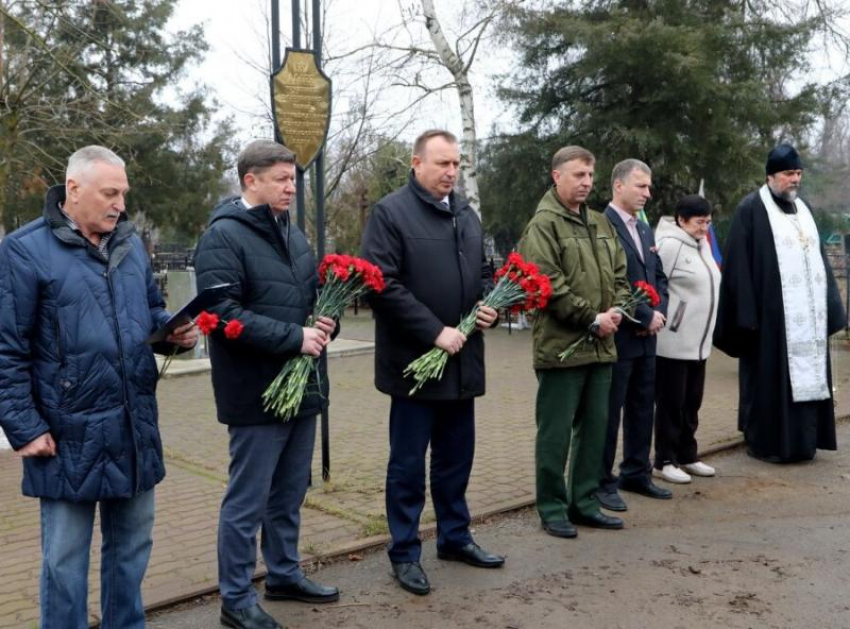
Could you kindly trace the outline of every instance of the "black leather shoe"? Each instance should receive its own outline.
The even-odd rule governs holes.
[[[622,529],[624,524],[623,520],[618,517],[606,515],[600,512],[590,515],[572,516],[572,521],[576,524],[594,528],[614,530]]]
[[[628,508],[626,503],[616,491],[610,492],[600,490],[595,493],[595,496],[601,507],[605,508],[606,510],[618,512],[625,512]]]
[[[253,606],[239,610],[231,610],[222,605],[220,616],[220,621],[222,625],[235,629],[284,629],[277,621],[260,607],[258,603]]]
[[[577,529],[571,522],[564,520],[560,521],[546,522],[542,522],[542,527],[545,532],[550,535],[561,538],[573,538],[577,537]]]
[[[445,550],[438,550],[437,557],[442,560],[453,561],[460,561],[474,567],[487,568],[497,568],[502,566],[505,561],[504,557],[486,552],[479,546],[473,542],[457,549]]]
[[[408,562],[392,563],[393,573],[402,588],[407,591],[417,595],[426,595],[430,593],[430,584],[426,575],[419,562]]]
[[[657,486],[650,480],[639,482],[621,482],[619,486],[620,490],[631,492],[657,499],[671,499],[673,495],[671,491]]]
[[[339,590],[334,587],[330,587],[318,584],[305,577],[297,583],[276,587],[266,586],[265,593],[265,598],[271,600],[294,600],[309,603],[329,603],[339,600]]]

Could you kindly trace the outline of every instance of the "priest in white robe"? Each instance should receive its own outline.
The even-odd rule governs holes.
[[[809,208],[798,196],[804,163],[793,146],[784,143],[771,150],[766,163],[766,184],[743,199],[735,212],[726,245],[717,323],[713,343],[724,352],[739,359],[739,429],[744,433],[750,456],[779,463],[813,459],[817,449],[836,450],[836,443],[828,337],[848,325],[840,294]]]

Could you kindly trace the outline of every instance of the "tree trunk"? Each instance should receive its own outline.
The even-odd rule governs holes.
[[[4,40],[5,18],[4,14],[0,13],[0,85],[3,81],[4,69]],[[0,9],[6,10],[4,4],[0,1]]]
[[[7,174],[9,161],[4,161],[0,163],[0,239],[5,238],[6,231],[5,227],[6,215],[5,216],[7,183],[8,179]]]
[[[7,231],[11,232],[15,228],[12,222],[13,216],[9,209],[9,189],[12,165],[12,156],[15,150],[15,135],[17,131],[17,116],[6,112],[0,119],[0,158],[0,238],[4,237]]]
[[[465,187],[465,192],[470,205],[479,217],[481,217],[480,202],[477,180],[477,143],[474,107],[473,90],[468,78],[468,69],[450,46],[443,32],[435,11],[433,0],[421,0],[427,28],[435,48],[444,66],[454,77],[459,98],[462,123],[462,150],[460,167]]]

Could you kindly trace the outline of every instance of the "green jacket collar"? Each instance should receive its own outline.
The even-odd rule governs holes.
[[[536,212],[546,211],[555,213],[569,220],[586,224],[587,222],[587,207],[583,205],[579,207],[581,213],[577,214],[564,205],[557,193],[553,185],[544,195],[539,203]]]

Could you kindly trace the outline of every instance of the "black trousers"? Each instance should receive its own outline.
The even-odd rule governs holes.
[[[655,469],[662,469],[664,465],[670,463],[678,465],[693,463],[698,460],[697,445],[695,434],[698,427],[698,414],[703,398],[706,364],[705,360],[682,360],[659,357],[656,362],[657,377],[656,383],[655,438]]]
[[[462,547],[473,541],[469,528],[470,516],[465,495],[473,463],[475,440],[474,415],[474,400],[442,401],[423,401],[393,396],[390,413],[390,455],[388,464],[385,495],[388,523],[392,539],[387,551],[392,562],[418,562],[421,554],[421,541],[418,534],[421,514],[425,504],[426,493],[426,453],[430,444],[430,489],[437,522],[437,547],[441,550],[450,550]]]
[[[652,442],[654,390],[656,356],[643,356],[632,359],[620,359],[614,365],[609,401],[608,425],[600,486],[601,491],[612,492],[617,490],[618,481],[640,483],[648,480],[651,470],[649,458]],[[621,416],[623,425],[623,459],[620,465],[619,479],[613,473]]]

